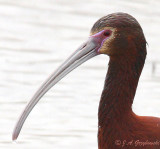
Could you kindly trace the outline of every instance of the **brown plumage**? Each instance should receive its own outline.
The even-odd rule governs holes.
[[[42,85],[32,98],[26,107],[24,111],[20,117],[13,133],[13,141],[17,138],[25,120],[30,112],[36,104],[47,91],[60,80],[71,71],[87,60],[97,55],[102,54],[106,54],[110,57],[109,66],[100,102],[99,106],[98,119],[98,149],[118,149],[122,148],[127,149],[160,149],[160,118],[153,117],[139,116],[133,113],[132,106],[138,83],[145,60],[147,52],[146,51],[146,41],[141,27],[137,20],[130,15],[125,13],[113,13],[101,18],[93,25],[89,39],[68,58]]]
[[[129,15],[125,13],[114,13],[102,18],[96,22],[90,32],[97,32],[106,26],[116,28],[116,35],[114,40],[109,44],[112,50],[109,55],[110,57],[109,66],[99,106],[98,121],[98,143],[99,149],[114,149],[123,147],[129,149],[140,149],[143,147],[139,145],[135,146],[137,142],[154,142],[159,141],[159,145],[156,144],[152,145],[145,145],[144,148],[147,149],[160,149],[160,119],[153,117],[138,116],[132,112],[132,105],[141,72],[142,71],[146,56],[146,41],[142,30],[139,24],[136,19]],[[119,139],[121,141],[121,144],[116,144]]]

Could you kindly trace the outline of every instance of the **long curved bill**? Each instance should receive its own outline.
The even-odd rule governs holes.
[[[14,131],[13,130],[12,140],[16,140],[26,119],[29,114],[33,108],[38,102],[45,93],[53,86],[58,82],[65,76],[70,72],[83,63],[93,57],[99,54],[97,52],[100,47],[100,44],[96,41],[94,37],[90,37],[87,42],[86,42],[71,55],[56,71],[47,79],[37,91],[27,105],[21,115],[17,123],[16,124]]]

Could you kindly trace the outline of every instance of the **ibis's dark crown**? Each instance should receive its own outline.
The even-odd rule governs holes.
[[[113,13],[103,17],[98,20],[93,26],[91,30],[91,32],[94,32],[95,30],[99,30],[105,27],[123,28],[126,27],[137,28],[141,28],[140,25],[136,19],[130,15],[126,13],[118,12],[117,13]]]

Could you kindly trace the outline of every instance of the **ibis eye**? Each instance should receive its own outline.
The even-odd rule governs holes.
[[[110,30],[107,30],[104,32],[104,36],[110,36],[111,35],[111,31]]]

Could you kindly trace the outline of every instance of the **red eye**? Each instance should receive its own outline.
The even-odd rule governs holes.
[[[104,36],[110,36],[111,35],[111,31],[110,30],[107,30],[104,32]]]

